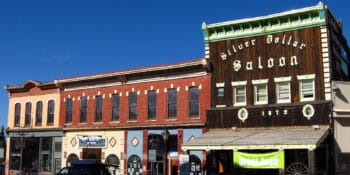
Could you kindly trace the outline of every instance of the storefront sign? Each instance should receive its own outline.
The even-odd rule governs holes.
[[[107,146],[106,142],[107,144],[106,138],[99,136],[84,136],[79,138],[79,148],[106,148]]]
[[[275,151],[277,152],[265,153],[252,153],[234,152],[234,166],[240,168],[262,169],[284,169],[284,151]]]
[[[189,173],[189,155],[187,154],[179,154],[180,171],[180,175],[188,175]]]

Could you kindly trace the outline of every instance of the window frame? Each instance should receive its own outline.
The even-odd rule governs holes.
[[[36,106],[36,116],[35,125],[37,126],[41,126],[42,124],[42,120],[43,106],[43,102],[41,101],[37,101]]]
[[[103,97],[102,95],[99,95],[95,96],[95,113],[94,122],[102,122],[103,114]]]
[[[246,88],[247,81],[239,81],[235,82],[231,82],[231,83],[233,90],[233,106],[246,106],[247,104],[247,86]],[[241,88],[243,87],[244,89],[244,102],[237,102],[238,97],[237,94],[237,88]]]
[[[65,107],[66,107],[65,111],[66,109],[65,114],[65,123],[72,123],[72,119],[73,115],[72,117],[73,113],[72,114],[73,110],[73,99],[71,98],[67,98],[65,101]]]
[[[21,116],[21,105],[20,103],[16,103],[15,105],[14,118],[14,126],[16,127],[20,126]]]
[[[54,123],[55,106],[55,101],[53,100],[49,100],[48,103],[47,118],[47,125],[53,125]]]
[[[167,118],[170,119],[176,119],[177,117],[177,111],[178,107],[177,102],[177,95],[178,97],[177,89],[173,88],[167,90]],[[173,108],[174,106],[175,110],[170,109]],[[170,111],[174,111],[174,113],[172,112]]]
[[[269,97],[268,96],[268,79],[263,79],[259,80],[252,80],[252,83],[254,87],[254,105],[263,105],[268,104]],[[265,93],[261,93],[264,95],[258,95],[261,94],[257,91],[259,90],[258,87],[265,87]],[[266,96],[266,100],[259,100],[259,98],[264,97],[262,96]]]
[[[80,108],[79,113],[80,111],[79,118],[79,122],[82,123],[86,123],[87,121],[87,116],[88,112],[87,114],[88,107],[87,109],[88,105],[88,100],[86,96],[82,96],[84,97],[80,97]]]
[[[111,102],[112,100],[111,105],[111,121],[118,121],[120,116],[120,95],[118,94],[112,94],[111,99],[112,99]]]
[[[152,90],[147,92],[147,114],[148,120],[156,120],[157,116],[157,92],[154,90]]]
[[[193,87],[189,87],[188,92],[188,102],[189,108],[188,112],[189,114],[189,118],[195,118],[199,117],[200,112],[199,101],[199,96],[200,96],[199,92],[199,88],[196,86],[191,86]]]
[[[129,102],[128,107],[129,107],[128,112],[128,120],[131,121],[136,121],[138,116],[136,115],[138,115],[137,106],[138,94],[135,92],[129,92],[128,97]]]
[[[288,77],[280,77],[274,78],[275,83],[276,87],[276,103],[280,104],[281,103],[291,103],[291,87],[290,80],[291,82],[291,78],[290,76]],[[288,86],[287,92],[288,94],[288,99],[281,99],[281,88],[280,90],[281,85],[285,85]]]
[[[304,75],[298,75],[297,78],[299,81],[299,94],[300,100],[301,102],[310,101],[315,101],[316,97],[315,84],[315,74],[308,74]],[[303,89],[304,86],[302,85],[306,82],[310,82],[311,80],[311,84],[312,88],[311,89],[312,97],[304,97],[305,95],[305,93]]]
[[[31,124],[31,119],[32,115],[31,117],[32,107],[32,103],[30,102],[26,102],[25,105],[25,126],[30,126]]]

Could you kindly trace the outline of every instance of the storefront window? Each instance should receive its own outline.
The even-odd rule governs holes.
[[[51,155],[52,139],[48,137],[41,139],[41,153],[40,157],[41,166],[40,164],[41,170],[42,171],[51,171]]]
[[[10,169],[13,170],[20,170],[21,151],[22,143],[22,139],[20,138],[11,138],[10,145]]]

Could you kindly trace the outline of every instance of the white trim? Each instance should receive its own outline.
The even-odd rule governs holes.
[[[252,80],[252,84],[254,85],[259,84],[267,84],[268,83],[268,79],[261,79],[257,80]]]
[[[300,80],[315,79],[315,74],[307,74],[303,75],[297,75],[297,79]]]
[[[301,81],[299,81],[299,92],[300,100],[301,102],[308,101],[314,101],[315,99],[315,80],[313,79],[301,79]],[[303,80],[312,80],[312,97],[308,97],[304,98],[303,96],[302,87]]]
[[[247,84],[247,81],[234,81],[236,82],[231,82],[231,85],[234,86],[243,86]]]
[[[254,87],[254,103],[255,105],[259,105],[268,104],[268,88],[267,84],[261,83],[257,84],[255,84]],[[257,101],[257,96],[258,98],[257,93],[257,85],[265,85],[266,89],[265,96],[266,94],[266,100],[264,101]]]
[[[233,89],[233,106],[245,106],[247,103],[247,96],[246,87],[245,85],[241,85],[239,86],[234,86]],[[240,87],[244,87],[245,94],[244,92],[245,97],[244,102],[237,102],[237,97],[236,92],[237,88],[238,88]]]
[[[289,83],[290,79],[289,81],[280,81],[276,83],[276,101],[278,104],[281,103],[290,103],[291,101],[291,90],[290,81]],[[283,83],[288,83],[288,99],[284,100],[280,100],[279,86]]]
[[[222,108],[226,107],[226,105],[216,105],[216,108]]]
[[[274,78],[274,81],[278,83],[278,82],[282,82],[291,81],[291,76],[287,76],[289,77],[278,77]]]
[[[225,83],[224,82],[222,83],[216,83],[216,87],[224,87]]]

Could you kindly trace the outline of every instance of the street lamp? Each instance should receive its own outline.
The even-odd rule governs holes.
[[[161,134],[161,135],[164,141],[164,153],[165,151],[164,155],[165,154],[164,158],[164,162],[163,171],[164,175],[166,174],[167,162],[167,142],[169,135],[170,135],[168,130],[166,128],[165,126]]]

